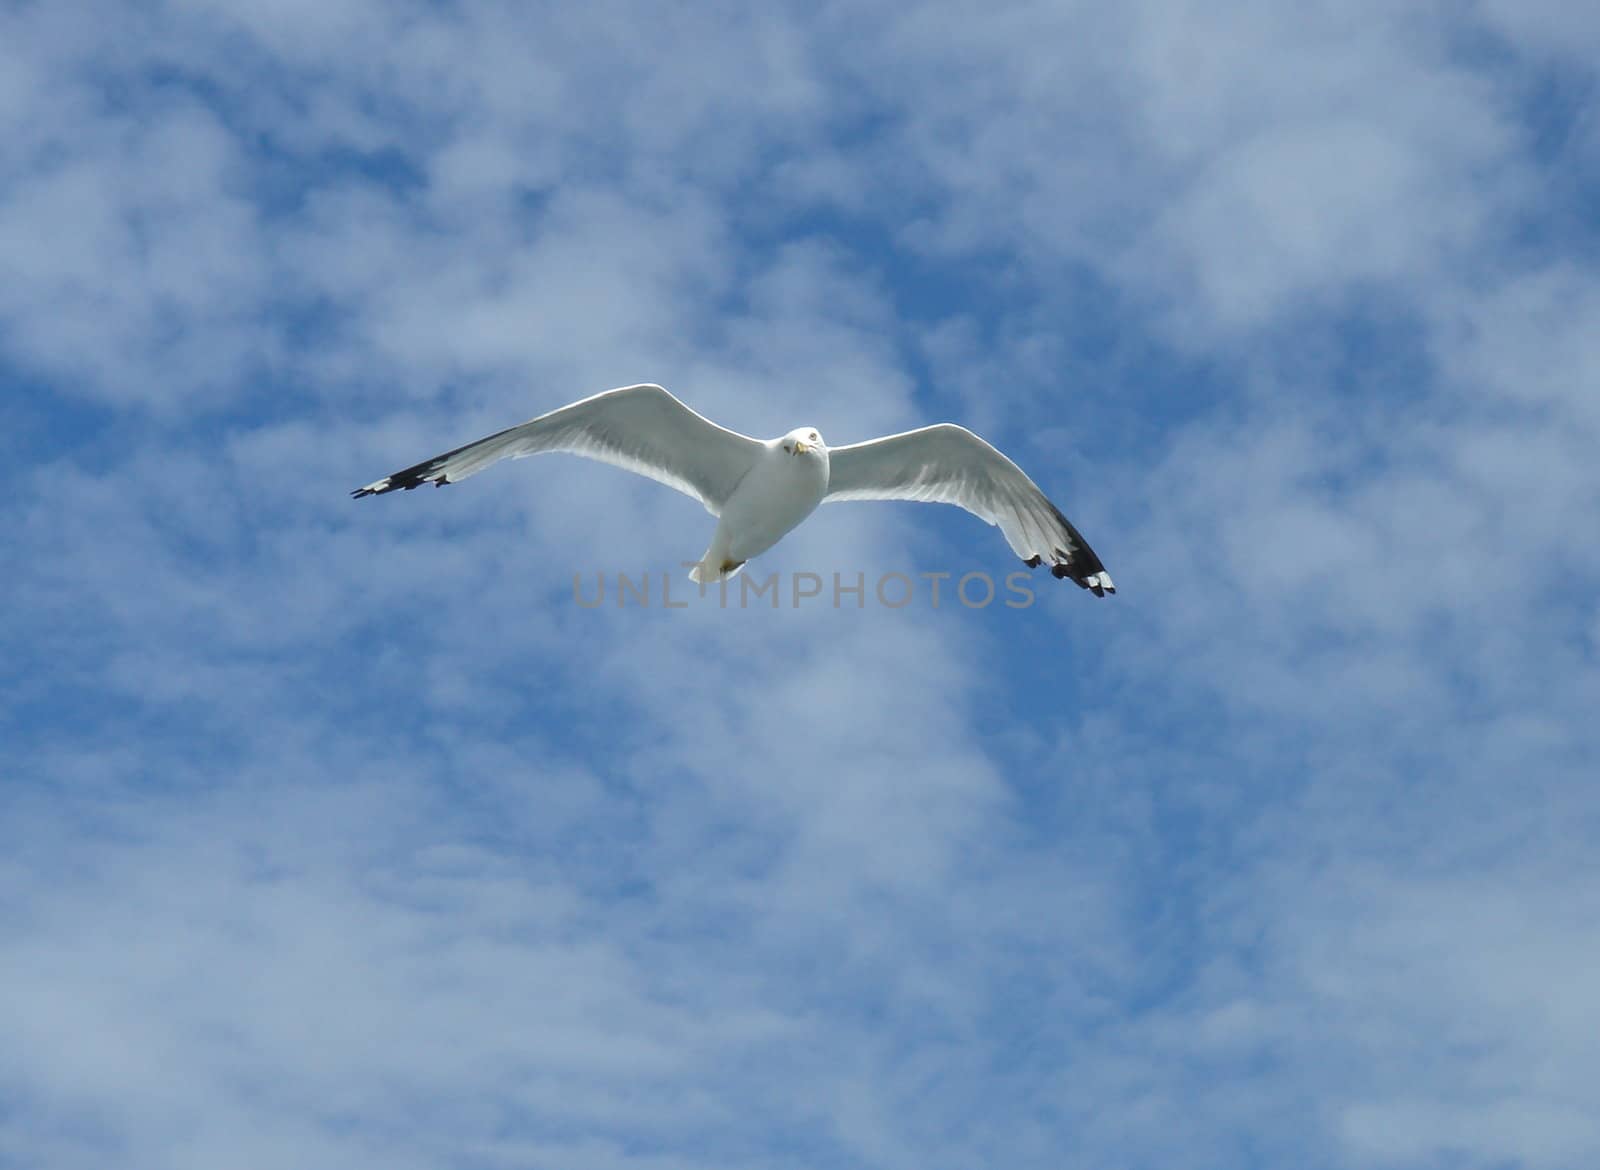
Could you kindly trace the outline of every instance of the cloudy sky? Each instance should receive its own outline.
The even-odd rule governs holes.
[[[104,6],[12,0],[0,6],[0,445],[12,470],[0,525],[8,579],[0,626],[0,1167],[644,1170],[1270,1167],[1566,1170],[1600,1163],[1600,667],[1600,115],[1600,7],[1547,0],[679,5],[203,0]],[[680,574],[711,529],[695,502],[608,468],[556,457],[500,467],[454,489],[350,501],[353,486],[582,395],[647,379],[757,436],[814,423],[835,444],[941,419],[967,423],[1013,454],[1081,526],[1120,585],[1107,601],[1039,576],[1033,606],[689,607],[575,605],[572,574]],[[829,507],[761,562],[763,572],[1004,574],[1018,567],[996,531],[958,512],[906,504]]]

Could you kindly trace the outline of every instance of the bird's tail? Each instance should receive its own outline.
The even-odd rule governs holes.
[[[744,567],[745,561],[734,562],[723,557],[715,557],[708,551],[708,555],[690,569],[689,578],[696,583],[703,585],[728,580],[737,575]]]

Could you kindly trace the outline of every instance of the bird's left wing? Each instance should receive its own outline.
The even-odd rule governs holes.
[[[1068,578],[1099,596],[1116,592],[1111,577],[1081,534],[1017,465],[974,433],[954,424],[942,424],[829,450],[830,480],[825,502],[872,499],[936,502],[956,505],[1000,528],[1011,548],[1032,568],[1048,562],[1055,577]]]
[[[385,477],[352,492],[355,498],[398,490],[410,490],[427,481],[439,486],[459,481],[500,460],[551,452],[565,452],[600,460],[649,477],[701,501],[710,513],[717,515],[764,447],[759,441],[711,423],[656,384],[643,384],[602,392]]]

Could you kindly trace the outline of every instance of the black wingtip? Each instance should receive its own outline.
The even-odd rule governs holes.
[[[444,486],[451,481],[438,474],[436,468],[437,461],[430,462],[389,476],[385,491],[401,490],[410,491],[426,483],[432,483],[436,486]]]
[[[438,488],[453,482],[444,476],[430,470],[437,461],[429,462],[388,476],[372,485],[356,489],[350,493],[352,497],[357,499],[372,495],[383,494],[400,490],[411,491],[425,483],[432,482]]]
[[[1058,579],[1069,578],[1081,588],[1087,589],[1096,597],[1104,597],[1115,592],[1115,586],[1108,587],[1103,579],[1105,575],[1103,569],[1088,573],[1078,570],[1067,564],[1054,564],[1051,569],[1052,575]]]
[[[1057,548],[1052,550],[1052,561],[1049,566],[1050,574],[1057,579],[1070,579],[1081,588],[1088,590],[1098,597],[1104,597],[1115,593],[1116,591],[1098,558],[1086,545],[1070,550]],[[1022,560],[1029,568],[1036,568],[1045,563],[1042,554],[1035,554]]]

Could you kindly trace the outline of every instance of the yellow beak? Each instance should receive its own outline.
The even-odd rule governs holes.
[[[805,442],[797,440],[794,447],[794,454],[798,455],[806,453],[809,449],[808,445]]]

